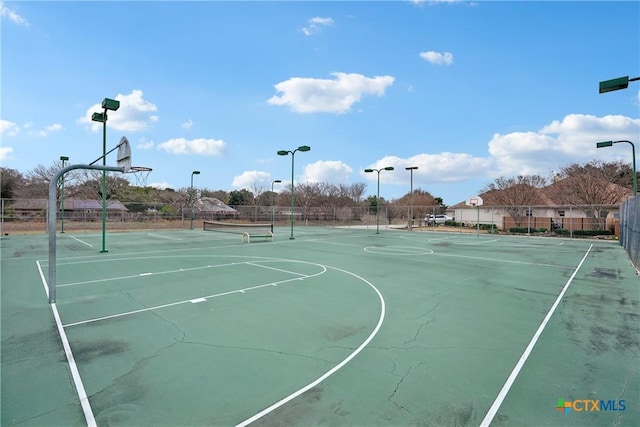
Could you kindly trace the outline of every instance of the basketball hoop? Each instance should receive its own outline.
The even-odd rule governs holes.
[[[152,168],[147,167],[135,166],[131,166],[127,173],[132,174],[135,178],[137,186],[146,187],[147,185],[147,179],[149,175],[152,171]]]

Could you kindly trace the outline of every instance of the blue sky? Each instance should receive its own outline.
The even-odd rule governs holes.
[[[295,182],[368,183],[366,195],[376,195],[377,174],[364,174],[363,169],[394,166],[396,171],[380,173],[380,195],[389,200],[409,193],[410,173],[404,169],[414,165],[413,184],[452,205],[469,198],[497,177],[524,174],[550,175],[564,165],[596,159],[632,161],[627,143],[596,151],[596,141],[624,139],[634,141],[640,150],[640,82],[631,82],[628,89],[599,95],[597,82],[623,76],[640,77],[640,2],[461,2],[453,1],[327,2],[242,1],[230,2],[19,2],[1,2],[1,61],[0,165],[25,173],[39,165],[51,166],[64,154],[74,163],[89,163],[102,155],[102,125],[89,120],[105,97],[120,100],[120,110],[108,113],[107,148],[113,148],[124,135],[131,142],[133,165],[153,168],[146,184],[176,188],[189,187],[192,170],[201,170],[193,185],[214,190],[270,188],[273,180],[291,183],[291,156],[278,156],[275,152],[309,144],[311,151],[295,155]],[[108,157],[108,164],[115,164],[115,153]]]

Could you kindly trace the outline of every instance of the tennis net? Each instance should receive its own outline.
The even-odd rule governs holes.
[[[203,223],[203,230],[210,231],[236,234],[240,234],[243,242],[249,243],[252,238],[262,238],[272,240],[273,238],[273,224],[269,223],[235,223],[216,221],[209,221],[205,220]]]

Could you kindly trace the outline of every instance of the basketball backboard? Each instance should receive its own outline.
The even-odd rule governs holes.
[[[467,199],[465,204],[468,206],[481,206],[483,205],[483,201],[481,197],[479,196],[474,196]]]

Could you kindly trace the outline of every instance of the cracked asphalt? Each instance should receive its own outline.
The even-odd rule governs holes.
[[[288,230],[277,230],[274,241],[242,244],[238,236],[192,230],[108,234],[108,253],[99,253],[100,234],[66,234],[57,236],[57,310],[97,426],[217,426],[250,425],[305,426],[478,426],[498,401],[490,426],[637,426],[640,415],[640,280],[626,254],[616,242],[389,230],[376,234],[372,230],[296,227],[296,240],[288,240]],[[46,235],[12,235],[1,238],[1,426],[82,426],[88,423],[46,293],[48,242]],[[607,403],[602,411],[557,411],[558,401],[598,400]],[[524,357],[524,362],[500,401],[507,379]],[[531,349],[526,351],[539,327],[541,332]]]

